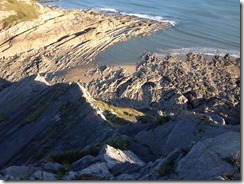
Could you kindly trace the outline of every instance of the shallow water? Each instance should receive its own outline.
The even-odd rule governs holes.
[[[96,62],[107,64],[115,64],[119,63],[128,64],[137,62],[142,53],[147,51],[154,52],[161,54],[172,53],[183,53],[191,51],[205,53],[225,53],[229,52],[236,55],[240,55],[240,2],[236,0],[159,0],[126,0],[126,4],[124,0],[105,0],[101,1],[95,0],[61,0],[63,1],[48,3],[49,4],[58,5],[66,9],[86,9],[94,8],[110,12],[114,12],[118,11],[124,13],[131,14],[135,14],[142,17],[146,17],[161,21],[170,21],[175,26],[165,31],[156,33],[148,37],[139,38],[139,37],[132,39],[127,42],[117,44],[99,55],[96,59]]]

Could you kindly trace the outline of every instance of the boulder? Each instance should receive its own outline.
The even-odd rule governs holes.
[[[23,178],[28,177],[33,173],[41,168],[38,168],[30,166],[11,166],[1,171],[1,173],[5,176],[9,175],[13,177],[14,178],[19,179]]]
[[[100,161],[100,159],[96,157],[89,155],[87,156],[86,156],[79,160],[71,164],[70,169],[71,167],[71,170],[75,171],[79,171],[86,168],[87,167]]]
[[[69,173],[62,178],[62,180],[75,180],[77,176],[77,173],[72,171],[69,172]]]
[[[121,180],[119,181],[124,180],[124,181],[131,180],[136,180],[137,174],[122,174],[118,176],[113,180]]]
[[[217,124],[224,125],[226,124],[224,119],[219,115],[211,112],[207,112],[206,114]]]
[[[173,178],[176,165],[177,161],[181,155],[181,149],[178,149],[178,148],[173,151],[166,157],[162,157],[157,159],[156,161],[147,163],[138,173],[139,174],[137,179],[140,180],[160,180],[158,179],[164,180],[168,180],[172,178]]]
[[[14,177],[8,174],[6,175],[0,179],[1,180],[5,180],[3,181],[10,180],[8,181],[16,180],[20,180],[18,178],[14,178]]]
[[[139,166],[142,166],[146,164],[136,156],[133,152],[129,151],[123,151],[119,149],[116,149],[108,145],[105,145],[102,150],[101,149],[100,155],[104,160],[106,163],[109,169],[112,169],[116,164],[128,162],[128,163],[135,164]]]
[[[115,176],[117,176],[123,174],[130,174],[138,172],[141,168],[142,167],[136,164],[132,164],[128,162],[124,162],[126,163],[121,163],[117,164],[111,169],[110,170],[111,173]]]
[[[234,157],[240,152],[240,134],[235,132],[230,132],[218,136],[214,138],[204,140],[195,144],[191,150],[179,163],[177,167],[177,172],[179,175],[179,179],[188,180],[207,180],[221,176],[223,177],[230,174],[237,172],[238,166],[238,159]]]
[[[43,171],[35,171],[37,172],[33,173],[29,179],[32,180],[39,180],[50,181],[57,180],[56,177],[56,175],[54,174]]]
[[[106,179],[112,179],[113,177],[113,176],[109,171],[107,165],[104,163],[98,163],[94,164],[86,168],[81,171],[77,172],[78,179],[79,178],[81,178],[83,176],[91,176],[100,177]]]
[[[167,155],[177,148],[185,149],[196,142],[215,137],[224,133],[234,131],[226,127],[217,125],[207,116],[202,114],[198,114],[190,112],[182,112],[177,115],[172,121],[148,131],[143,131],[139,133],[135,136],[136,141],[142,145],[149,147],[149,148],[153,154],[160,156],[162,155],[165,156]]]
[[[63,166],[57,163],[49,162],[44,162],[46,163],[42,163],[37,166],[41,167],[44,171],[49,172],[50,172],[54,173],[58,171],[58,170]]]

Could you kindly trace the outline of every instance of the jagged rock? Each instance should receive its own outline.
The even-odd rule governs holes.
[[[116,176],[124,174],[129,174],[136,173],[140,170],[142,166],[140,166],[136,164],[132,164],[128,162],[124,162],[126,163],[117,164],[112,168],[110,169],[111,175],[112,173],[115,177]]]
[[[147,131],[143,131],[139,133],[135,136],[136,141],[142,145],[148,146],[152,153],[156,155],[167,155],[171,152],[177,148],[181,148],[186,149],[190,145],[195,142],[214,137],[222,134],[227,132],[234,131],[227,127],[215,125],[214,122],[209,119],[204,115],[191,113],[187,112],[182,112],[175,117],[172,121],[165,124],[166,125],[159,126],[154,129]],[[140,155],[139,151],[135,153]],[[132,150],[133,152],[133,147]]]
[[[24,178],[29,176],[36,171],[40,169],[41,168],[29,166],[10,166],[10,167],[3,169],[1,172],[4,176],[8,178],[7,175],[11,176],[10,178],[11,180],[11,177],[18,179]]]
[[[227,160],[231,158],[235,159],[235,155],[239,153],[240,149],[240,134],[233,132],[229,132],[224,134],[217,136],[213,138],[198,142],[191,150],[179,163],[177,167],[177,172],[179,176],[179,179],[190,180],[204,180],[220,176],[224,177],[226,175],[235,173],[238,166],[232,165]]]
[[[118,149],[116,149],[108,145],[105,145],[101,151],[100,154],[101,158],[102,156],[103,158],[106,163],[108,168],[111,169],[114,167],[115,167],[116,164],[128,162],[128,163],[135,164],[139,166],[142,166],[146,164],[138,158],[133,152],[129,151],[122,151]]]
[[[16,178],[8,174],[4,176],[1,180],[5,180],[6,181],[7,180],[11,181],[15,180],[19,180],[19,178]]]
[[[100,161],[100,159],[96,157],[89,155],[87,156],[86,156],[79,160],[71,164],[70,168],[74,171],[79,171],[86,168],[87,167]]]
[[[178,160],[181,154],[181,149],[176,149],[170,153],[166,158],[162,157],[153,162],[150,162],[148,163],[143,167],[141,169],[138,173],[138,175],[137,179],[140,180],[160,180],[158,179],[168,180],[172,178],[173,178],[174,174],[175,174],[174,171]]]
[[[125,181],[132,180],[136,180],[137,176],[137,174],[122,174],[114,178],[114,180],[118,180],[121,181],[121,180]]]
[[[55,174],[50,173],[43,171],[37,171],[35,172],[31,175],[29,179],[32,180],[40,180],[49,181],[53,181],[57,179]]]
[[[63,166],[57,163],[49,162],[44,162],[46,163],[37,164],[37,166],[42,168],[44,171],[49,172],[55,173],[56,172]]]
[[[150,108],[156,111],[160,111],[164,114],[178,113],[186,110],[200,113],[211,112],[223,118],[226,124],[237,125],[240,123],[240,76],[240,63],[239,58],[229,57],[215,57],[204,55],[191,53],[187,55],[186,59],[182,59],[185,55],[177,55],[173,57],[167,57],[163,58],[148,53],[137,67],[136,72],[130,75],[118,75],[114,76],[110,74],[104,77],[101,77],[87,85],[88,90],[94,97],[105,100],[122,107],[129,107],[137,109]],[[171,62],[173,60],[178,62]]]
[[[128,124],[124,126],[120,127],[119,128],[118,132],[122,134],[130,136],[134,136],[140,132],[142,131],[146,131],[152,128],[153,126],[153,121],[147,120],[144,121],[148,121],[146,123],[138,122],[134,124]]]
[[[72,180],[75,180],[77,176],[77,173],[72,171],[71,170],[68,174],[63,177],[62,176],[62,180],[70,180],[68,181]]]
[[[210,117],[216,124],[225,125],[226,124],[224,118],[223,118],[220,116],[216,114],[209,112],[205,113],[209,116],[210,116]]]
[[[107,179],[112,179],[113,177],[113,176],[109,171],[107,165],[104,163],[98,163],[94,164],[86,168],[81,171],[77,172],[77,175],[79,179],[82,176],[87,175],[99,177]]]

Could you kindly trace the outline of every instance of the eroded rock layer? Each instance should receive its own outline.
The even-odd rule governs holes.
[[[135,73],[131,74],[126,74],[125,70],[121,69],[116,72],[112,72],[108,75],[88,83],[87,87],[91,94],[96,98],[102,99],[123,107],[130,107],[138,109],[145,109],[150,108],[159,111],[164,114],[169,114],[187,110],[206,113],[218,122],[222,124],[240,124],[240,59],[232,57],[228,53],[225,57],[217,56],[209,56],[198,54],[188,53],[190,54],[184,55],[161,57],[150,54],[146,54],[137,68]]]
[[[24,21],[8,28],[3,28],[0,33],[0,71],[1,69],[0,77],[7,80],[16,81],[30,75],[38,73],[50,73],[66,69],[75,66],[86,63],[93,59],[97,54],[114,44],[123,41],[125,41],[135,36],[144,36],[156,31],[165,29],[170,24],[166,22],[158,22],[131,16],[113,15],[105,15],[101,14],[97,11],[93,10],[86,12],[78,10],[68,11],[55,9],[55,10],[45,7],[37,18],[31,21]]]

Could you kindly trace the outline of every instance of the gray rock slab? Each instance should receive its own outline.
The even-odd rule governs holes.
[[[180,179],[189,180],[207,180],[219,176],[223,176],[223,175],[232,173],[236,169],[232,165],[228,163],[225,159],[231,157],[235,157],[240,151],[240,134],[233,132],[229,132],[207,140],[199,142],[193,146],[192,150],[180,161],[177,167],[177,171],[179,175]]]

